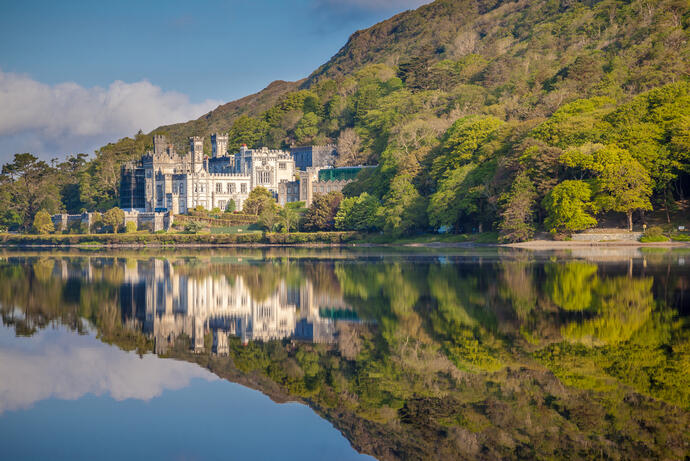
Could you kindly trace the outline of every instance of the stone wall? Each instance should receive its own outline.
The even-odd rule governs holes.
[[[610,232],[606,233],[600,232],[595,233],[581,233],[572,235],[572,241],[593,241],[595,242],[600,241],[638,241],[643,234],[642,232]]]
[[[139,230],[149,230],[153,232],[164,230],[169,230],[173,223],[173,213],[125,211],[125,216],[122,225],[126,226],[127,223],[132,222],[136,223]],[[78,225],[85,229],[90,229],[94,222],[94,213],[89,212],[85,213],[72,215],[68,214],[56,214],[51,217],[53,223],[56,231],[64,231]]]

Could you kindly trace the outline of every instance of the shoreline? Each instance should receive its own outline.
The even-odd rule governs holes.
[[[174,242],[121,242],[117,243],[101,242],[77,243],[28,243],[20,242],[10,243],[0,242],[0,249],[89,249],[110,248],[133,249],[159,249],[192,248],[206,249],[213,248],[278,248],[282,247],[305,248],[376,248],[380,247],[437,248],[507,248],[542,251],[587,248],[690,248],[690,242],[650,242],[646,243],[631,241],[560,241],[534,240],[526,242],[504,244],[498,243],[463,242],[392,242],[382,243],[361,241],[343,242],[307,242],[301,243],[279,242],[261,242],[243,243],[209,242],[180,243]]]

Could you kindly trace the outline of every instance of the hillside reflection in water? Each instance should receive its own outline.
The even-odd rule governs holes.
[[[80,333],[94,328],[100,340],[142,354],[149,352],[198,364],[225,379],[259,390],[278,402],[294,400],[306,403],[343,433],[357,450],[383,459],[556,457],[589,458],[593,456],[679,458],[688,453],[690,418],[690,333],[688,328],[690,272],[683,253],[648,253],[633,248],[617,252],[551,253],[497,252],[493,250],[425,250],[420,252],[295,250],[273,251],[243,250],[189,254],[91,254],[7,253],[0,257],[0,299],[3,322],[27,337],[56,322]]]

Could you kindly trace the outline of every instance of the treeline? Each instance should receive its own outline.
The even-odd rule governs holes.
[[[2,166],[0,174],[0,229],[31,231],[36,213],[42,209],[50,214],[65,212],[74,214],[86,211],[107,211],[119,204],[120,171],[122,163],[139,158],[152,146],[150,137],[140,132],[133,139],[127,138],[103,147],[91,158],[82,153],[70,155],[63,161],[53,160],[49,162],[44,161],[29,153],[16,154],[12,161]]]
[[[441,229],[456,232],[499,230],[505,240],[523,240],[539,229],[566,233],[590,227],[611,213],[627,218],[628,225],[639,213],[662,209],[669,218],[688,187],[688,77],[690,73],[688,35],[690,12],[687,2],[673,0],[580,2],[543,0],[531,2],[463,2],[437,1],[353,35],[347,46],[307,81],[302,90],[285,92],[272,106],[253,117],[246,115],[226,119],[231,151],[243,143],[253,146],[285,147],[297,144],[337,143],[339,165],[376,164],[344,191],[346,196],[366,203],[367,214],[377,205],[375,221],[340,224],[347,227],[365,227],[395,234]],[[150,138],[140,134],[101,148],[94,159],[80,164],[70,175],[56,175],[56,192],[44,207],[69,211],[107,209],[116,204],[120,163],[143,155]],[[199,120],[187,124],[186,135],[210,135]],[[4,176],[4,204],[19,194],[6,184],[18,178]],[[30,220],[12,215],[5,225],[25,227]],[[0,204],[0,216],[5,216],[9,206]]]

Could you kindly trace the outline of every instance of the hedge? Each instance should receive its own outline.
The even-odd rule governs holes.
[[[229,234],[173,234],[169,233],[155,234],[63,234],[32,235],[26,234],[0,234],[0,245],[9,246],[30,246],[99,245],[166,245],[189,244],[218,245],[249,244],[294,244],[313,243],[336,244],[352,242],[361,240],[363,236],[355,232],[276,233],[255,233]]]

